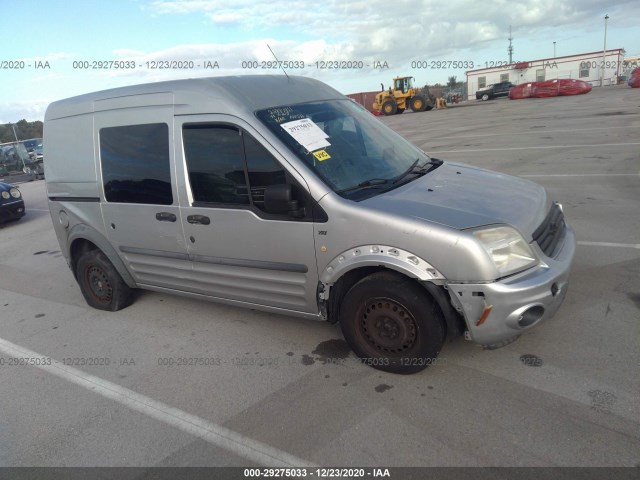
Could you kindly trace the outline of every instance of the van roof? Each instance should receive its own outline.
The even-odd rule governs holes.
[[[212,77],[169,81],[128,86],[90,93],[54,102],[48,106],[44,121],[101,111],[129,107],[174,104],[175,114],[220,113],[236,114],[243,110],[246,114],[265,108],[294,104],[303,102],[345,98],[340,92],[317,80],[299,76],[271,75],[248,75],[238,76]]]

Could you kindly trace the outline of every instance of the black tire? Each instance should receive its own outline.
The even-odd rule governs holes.
[[[375,274],[362,280],[353,286],[343,299],[340,311],[340,325],[346,341],[363,362],[377,369],[393,373],[408,374],[419,372],[435,362],[444,342],[445,336],[445,325],[443,317],[435,302],[426,290],[411,280],[396,274]]]
[[[414,112],[422,112],[426,110],[427,103],[425,97],[421,95],[415,95],[415,96],[411,98],[410,104],[411,108]]]
[[[83,252],[76,263],[76,278],[86,302],[94,308],[109,311],[117,311],[130,305],[132,300],[132,289],[125,283],[120,275],[104,253],[99,250],[95,249]]]
[[[393,99],[387,99],[382,103],[382,107],[381,107],[383,114],[387,116],[391,115],[395,115],[397,112],[397,104],[395,100]]]

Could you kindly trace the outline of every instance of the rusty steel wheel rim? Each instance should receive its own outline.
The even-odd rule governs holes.
[[[103,269],[96,265],[91,265],[86,270],[85,278],[89,287],[89,291],[93,298],[98,302],[104,304],[110,303],[113,297],[113,289],[107,275]]]
[[[377,298],[366,301],[361,307],[358,312],[357,331],[371,349],[380,355],[402,354],[412,349],[416,343],[418,330],[416,320],[406,308],[396,301],[386,298]]]

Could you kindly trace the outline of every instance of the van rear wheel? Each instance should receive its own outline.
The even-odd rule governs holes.
[[[383,371],[404,374],[416,373],[435,363],[437,357],[444,342],[445,334],[444,320],[442,314],[427,291],[411,280],[395,274],[375,274],[360,281],[350,289],[343,300],[340,312],[340,325],[346,340],[352,349],[366,364]]]
[[[83,252],[76,263],[76,277],[82,293],[87,303],[94,308],[109,311],[117,311],[131,304],[132,298],[132,290],[124,281],[107,257],[102,251],[96,249]]]

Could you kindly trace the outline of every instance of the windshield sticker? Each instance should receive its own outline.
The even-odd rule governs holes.
[[[311,152],[332,145],[327,141],[328,135],[309,118],[303,118],[305,119],[296,120],[281,124],[280,126],[288,133],[301,145],[309,152]]]
[[[322,162],[322,161],[330,159],[332,157],[324,150],[319,150],[314,152],[313,153],[314,157],[319,161]]]
[[[269,116],[272,120],[278,124],[280,124],[288,120],[289,121],[293,120],[298,119],[306,118],[305,114],[295,113],[291,107],[282,107],[280,108],[275,108],[268,110]]]

